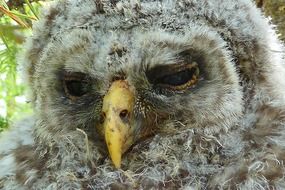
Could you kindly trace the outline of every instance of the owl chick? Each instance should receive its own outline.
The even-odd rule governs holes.
[[[268,21],[250,0],[143,0],[139,1],[129,0],[62,0],[50,5],[43,13],[40,20],[34,25],[33,34],[27,41],[21,62],[25,71],[35,112],[32,125],[26,122],[2,134],[0,153],[0,188],[5,189],[285,189],[284,173],[285,149],[285,83],[284,50],[273,28]]]

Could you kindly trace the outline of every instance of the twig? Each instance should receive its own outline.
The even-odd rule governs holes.
[[[78,128],[76,128],[76,130],[82,133],[85,137],[86,151],[86,158],[88,161],[91,157],[90,155],[89,144],[88,137],[86,133],[82,130]]]
[[[30,27],[25,24],[27,23],[25,23],[12,12],[6,9],[2,6],[0,6],[0,11],[2,12],[11,18],[15,21],[20,25],[27,28]]]

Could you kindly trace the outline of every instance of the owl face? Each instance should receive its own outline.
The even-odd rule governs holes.
[[[76,29],[62,35],[47,47],[40,65],[36,69],[40,79],[35,83],[39,88],[37,95],[37,101],[39,101],[39,109],[44,110],[40,115],[50,121],[49,127],[61,133],[78,128],[85,130],[91,139],[105,141],[116,166],[120,166],[120,156],[134,144],[144,138],[160,133],[172,133],[186,128],[207,128],[214,130],[221,128],[225,129],[236,122],[242,111],[242,94],[239,87],[239,81],[231,61],[230,53],[226,49],[222,40],[214,33],[190,32],[186,34],[175,34],[161,31],[145,32],[134,31],[132,35],[125,33],[116,33],[101,35],[100,38],[94,33],[81,29]],[[108,39],[103,44],[102,39]],[[117,134],[112,136],[112,131]]]
[[[172,134],[188,128],[194,128],[205,129],[205,133],[217,133],[232,126],[239,120],[243,110],[243,94],[239,83],[240,79],[234,65],[232,53],[219,32],[196,21],[189,19],[177,30],[170,23],[162,24],[159,18],[148,24],[141,24],[139,19],[130,27],[126,29],[124,24],[120,24],[125,18],[118,13],[113,15],[108,15],[109,23],[105,23],[102,15],[93,16],[92,21],[99,24],[86,27],[73,27],[57,32],[45,46],[41,58],[34,67],[33,80],[33,88],[35,92],[35,105],[40,119],[46,123],[43,127],[54,136],[65,134],[78,128],[84,131],[92,143],[104,144],[103,152],[108,152],[115,166],[120,167],[122,155],[134,145],[139,143],[144,139],[159,134]],[[146,21],[152,18],[146,16]]]

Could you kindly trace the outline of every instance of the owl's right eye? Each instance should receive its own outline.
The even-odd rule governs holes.
[[[83,96],[84,95],[88,92],[90,88],[90,84],[87,79],[85,74],[81,73],[65,73],[64,76],[64,80],[63,84],[64,86],[64,90],[67,96],[71,97],[69,98],[74,98]]]

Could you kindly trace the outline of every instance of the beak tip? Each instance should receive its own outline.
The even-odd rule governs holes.
[[[120,169],[121,168],[121,164],[114,164],[116,169]]]
[[[112,160],[113,163],[116,169],[120,169],[121,167],[121,160]]]

